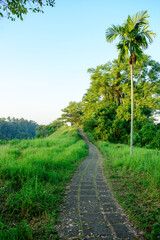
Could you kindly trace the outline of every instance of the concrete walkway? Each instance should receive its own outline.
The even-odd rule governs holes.
[[[94,240],[95,239],[99,240],[106,239],[110,240],[117,239],[144,239],[138,235],[134,228],[130,225],[123,212],[123,211],[114,198],[107,184],[102,172],[101,162],[102,158],[100,153],[99,153],[94,145],[89,142],[82,132],[81,133],[82,137],[87,143],[89,147],[89,155],[83,162],[78,169],[71,182],[66,195],[66,202],[63,210],[60,216],[61,222],[57,229],[60,239],[90,239]]]

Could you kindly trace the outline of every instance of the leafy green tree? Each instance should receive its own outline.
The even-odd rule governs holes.
[[[49,6],[53,7],[55,3],[55,0],[44,0],[46,1],[40,0],[16,0],[12,1],[8,0],[0,0],[0,17],[6,17],[12,20],[15,20],[16,17],[21,19],[22,21],[23,19],[23,15],[28,13],[28,10],[30,10],[34,12],[43,12],[43,7],[45,6]]]
[[[103,139],[101,140],[109,141],[109,134],[110,130],[112,127],[113,122],[116,116],[116,106],[114,102],[112,101],[107,101],[101,100],[97,105],[97,107],[94,115],[97,120],[97,126],[94,130],[96,137],[98,140]]]
[[[77,125],[81,124],[82,110],[82,108],[81,103],[74,102],[70,102],[68,106],[66,108],[62,109],[62,113],[63,112],[61,116],[61,119],[65,121],[63,122],[67,122],[73,124],[77,124]]]
[[[90,68],[88,71],[91,76],[90,86],[86,93],[85,93],[81,103],[83,114],[81,118],[84,130],[90,134],[93,134],[94,139],[101,139],[116,142],[127,143],[129,142],[131,114],[131,96],[130,65],[127,58],[123,63],[119,63],[118,60],[114,60],[103,65],[101,65],[96,68]],[[160,97],[159,93],[160,89],[160,65],[157,61],[152,60],[150,56],[144,55],[143,60],[134,66],[134,75],[135,79],[134,84],[135,108],[134,113],[134,130],[135,128],[134,144],[142,146],[141,138],[142,136],[141,131],[142,127],[148,123],[157,129],[159,125],[155,125],[153,121],[155,113],[160,107]],[[158,139],[152,143],[151,147],[158,146]],[[148,142],[144,143],[149,146]]]
[[[124,64],[119,64],[117,60],[114,60],[114,61],[106,63],[105,65],[101,65],[99,66],[95,69],[89,69],[88,71],[91,75],[91,81],[92,79],[90,90],[88,91],[91,91],[93,96],[95,95],[97,98],[97,95],[99,99],[103,99],[107,101],[109,99],[117,104],[117,106],[121,104],[123,102],[124,98],[123,89],[123,85],[129,82],[128,79],[129,72],[128,70],[128,66],[129,64],[125,62]]]
[[[116,114],[116,107],[114,103],[115,102],[107,101],[103,100],[96,103],[94,111],[93,108],[90,112],[90,117],[84,115],[83,118],[83,127],[84,131],[93,133],[95,139],[99,140],[101,139],[105,140],[109,140],[108,137],[109,132],[111,127],[112,127],[112,123],[115,118]],[[84,113],[85,115],[85,112]]]
[[[143,146],[147,145],[152,141],[153,141],[156,135],[156,130],[157,132],[156,126],[150,123],[151,122],[145,122],[147,123],[143,125],[139,133],[141,137],[141,146]]]
[[[127,121],[120,119],[116,118],[113,122],[108,135],[108,139],[110,142],[119,143],[123,143],[128,144],[129,130],[129,123]]]
[[[152,36],[156,35],[152,31],[148,30],[149,23],[148,20],[149,16],[146,11],[141,11],[136,14],[136,15],[131,17],[129,14],[127,20],[122,26],[117,25],[119,26],[112,25],[112,27],[108,28],[106,32],[106,39],[109,43],[116,39],[115,38],[119,37],[120,39],[119,43],[117,44],[117,48],[119,52],[119,60],[122,61],[127,57],[129,56],[129,61],[131,68],[131,155],[133,151],[133,109],[134,105],[133,92],[133,67],[136,62],[141,60],[143,56],[143,49],[147,49],[148,47],[148,40],[150,44],[151,42],[152,44]]]
[[[36,134],[36,129],[38,125],[36,122],[29,120],[31,121],[26,120],[22,118],[20,119],[12,118],[8,117],[7,119],[3,118],[0,118],[0,139],[3,140],[8,140],[6,141],[13,139],[21,139],[34,138]]]

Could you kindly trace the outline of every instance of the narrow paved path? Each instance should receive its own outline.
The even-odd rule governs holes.
[[[94,145],[89,142],[82,132],[81,133],[82,137],[87,143],[89,147],[89,155],[83,162],[78,169],[71,182],[67,192],[66,201],[65,206],[60,216],[61,222],[57,229],[61,240],[62,239],[90,239],[94,240],[95,239],[99,240],[106,239],[110,240],[113,239],[142,239],[131,226],[127,220],[121,208],[117,203],[112,194],[107,184],[102,172],[101,162],[102,158],[100,153],[99,153]]]

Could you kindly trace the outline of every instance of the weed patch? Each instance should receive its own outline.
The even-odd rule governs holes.
[[[104,168],[105,174],[110,183],[110,185],[115,194],[116,197],[131,219],[140,229],[144,231],[145,238],[155,240],[160,239],[160,173],[160,152],[155,150],[151,150],[143,148],[134,148],[134,154],[131,156],[129,152],[130,151],[129,146],[124,145],[107,143],[103,142],[98,142],[97,144],[99,148],[105,157],[104,162]]]
[[[0,145],[0,204],[0,208],[2,209],[0,217],[0,239],[10,240],[11,239],[15,240],[20,239],[58,239],[54,227],[59,210],[59,206],[63,202],[64,190],[66,185],[70,180],[79,163],[88,155],[88,148],[84,141],[80,137],[77,129],[72,127],[68,127],[64,126],[52,135],[44,139],[10,141],[5,145]]]

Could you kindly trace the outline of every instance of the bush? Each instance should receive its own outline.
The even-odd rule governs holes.
[[[89,119],[83,122],[83,130],[86,132],[92,132],[97,125],[97,123],[96,119],[92,118],[90,119]]]
[[[139,133],[141,137],[141,146],[144,146],[151,143],[154,139],[156,135],[157,131],[156,126],[154,124],[147,122],[149,123],[147,123],[144,125],[143,126],[139,132]]]
[[[112,125],[112,129],[110,129],[109,140],[110,141],[114,143],[126,143],[124,144],[128,143],[129,134],[130,128],[130,124],[126,121],[120,119],[116,119],[113,123]]]

